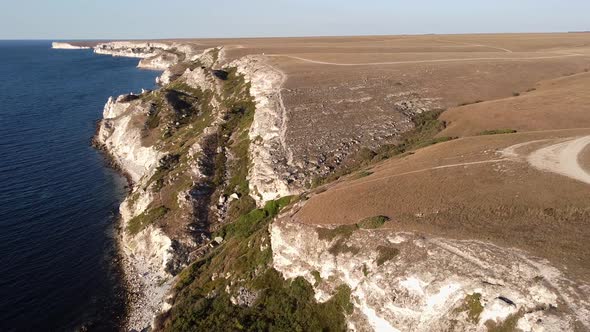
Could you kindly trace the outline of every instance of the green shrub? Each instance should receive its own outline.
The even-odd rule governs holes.
[[[459,106],[463,106],[475,104],[484,102],[482,101],[484,100],[475,100],[477,101],[468,102],[464,102],[457,105]]]
[[[378,252],[378,257],[376,261],[377,265],[380,266],[396,257],[399,253],[399,249],[391,247],[385,246],[378,246],[377,250]]]
[[[360,248],[350,245],[346,244],[346,239],[342,238],[339,238],[328,250],[329,253],[335,256],[342,254],[349,253],[353,254],[351,255],[355,255],[360,252]]]
[[[319,271],[315,270],[311,271],[311,274],[314,278],[315,282],[314,286],[316,286],[320,284],[322,280],[321,276]]]
[[[481,136],[484,135],[488,135],[507,134],[516,133],[517,131],[518,130],[510,129],[497,129],[493,130],[486,130],[476,134]]]
[[[373,174],[373,172],[365,170],[358,172],[356,178],[361,178],[369,176]]]
[[[264,208],[260,209],[255,209],[238,218],[238,220],[225,226],[217,235],[218,235],[224,238],[229,237],[237,237],[244,238],[249,236],[261,228],[262,221],[274,218],[280,211],[280,210],[289,204],[293,196],[287,196],[279,199],[267,202]]]
[[[229,237],[223,244],[215,248],[206,256],[185,269],[179,276],[172,309],[156,319],[156,330],[171,331],[234,331],[238,330],[259,331],[341,331],[346,330],[346,314],[352,314],[351,289],[345,286],[338,287],[332,298],[321,304],[315,300],[313,286],[302,277],[286,280],[271,266],[272,252],[268,246],[270,217],[279,213],[281,208],[287,205],[290,199],[280,199],[260,209],[252,211],[239,220],[240,236]],[[251,306],[239,306],[232,303],[231,298],[238,288],[244,288],[256,295]],[[320,273],[315,271],[312,274],[318,283]],[[212,278],[213,275],[232,276]]]
[[[457,312],[467,312],[468,320],[474,324],[478,324],[480,315],[483,311],[483,307],[481,303],[481,294],[478,293],[474,293],[466,296],[462,305],[454,310]]]
[[[358,223],[359,228],[364,229],[375,229],[379,228],[384,225],[387,221],[390,221],[390,218],[386,216],[380,215],[379,216],[375,216],[366,218],[362,220]]]
[[[133,218],[129,221],[126,229],[129,234],[134,235],[138,233],[146,227],[151,224],[163,217],[168,213],[169,209],[163,206],[156,207],[158,208],[149,209],[145,211],[139,215]]]
[[[315,229],[318,235],[319,240],[323,240],[332,241],[334,238],[339,237],[344,239],[348,239],[358,228],[358,224],[350,224],[346,225],[341,225],[332,229],[319,227]]]
[[[517,325],[519,320],[524,316],[524,313],[521,309],[520,311],[507,317],[503,322],[499,323],[492,321],[485,322],[485,326],[488,328],[488,332],[510,332],[517,331]]]

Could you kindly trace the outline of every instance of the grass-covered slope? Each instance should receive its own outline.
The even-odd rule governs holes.
[[[290,201],[289,197],[275,201],[268,202],[264,208],[254,210],[242,216],[219,231],[218,235],[225,237],[224,242],[218,247],[183,271],[179,277],[172,309],[158,320],[158,328],[167,331],[269,331],[341,331],[346,329],[345,314],[351,312],[350,289],[341,286],[331,300],[319,304],[314,298],[314,291],[311,284],[301,277],[291,280],[285,280],[271,265],[272,255],[268,227],[273,217]]]

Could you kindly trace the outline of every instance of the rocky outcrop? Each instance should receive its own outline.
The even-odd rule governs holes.
[[[339,285],[346,284],[352,289],[352,302],[356,310],[348,316],[349,328],[356,331],[441,331],[445,330],[484,331],[492,327],[518,328],[524,331],[568,331],[590,328],[590,304],[588,300],[588,285],[572,282],[563,273],[546,262],[514,249],[501,248],[489,243],[426,237],[410,233],[401,233],[383,229],[370,230],[359,229],[348,235],[343,231],[321,238],[316,227],[301,225],[285,218],[270,225],[274,267],[287,278],[303,277],[314,285],[316,300],[327,301]]]
[[[156,56],[163,50],[168,50],[171,46],[165,43],[143,42],[115,41],[117,42],[112,42],[99,44],[94,47],[94,52],[98,54],[126,57],[141,58],[148,58]]]
[[[200,53],[197,49],[189,45],[174,44],[150,42],[133,42],[119,41],[99,44],[94,47],[94,53],[116,56],[139,58],[141,59],[138,65],[138,68],[163,71],[183,61]]]
[[[79,46],[73,45],[69,43],[59,42],[52,42],[52,48],[55,49],[66,49],[70,50],[81,49],[90,49],[90,47],[86,46]]]
[[[174,65],[180,62],[183,58],[182,54],[166,51],[162,51],[155,55],[147,58],[143,58],[138,64],[138,68],[156,70],[165,70]]]
[[[236,67],[239,73],[244,75],[245,79],[250,82],[250,93],[256,104],[256,110],[249,134],[250,140],[250,152],[252,163],[249,174],[249,184],[252,197],[261,205],[267,201],[299,193],[302,189],[295,185],[295,179],[297,172],[293,166],[291,152],[285,141],[287,118],[286,111],[281,98],[281,88],[286,79],[285,74],[268,64],[263,56],[247,56],[230,63],[229,67]]]
[[[115,100],[111,97],[106,104],[103,113],[103,119],[100,124],[97,139],[113,157],[118,165],[128,174],[134,182],[138,182],[142,177],[152,175],[162,154],[151,147],[143,146],[141,141],[142,133],[142,126],[137,124],[138,118],[147,116],[151,109],[151,104],[142,101],[137,99],[130,100],[137,96],[129,95],[119,97]]]

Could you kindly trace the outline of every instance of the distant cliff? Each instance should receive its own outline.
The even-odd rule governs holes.
[[[52,44],[52,48],[55,49],[89,49],[92,47],[86,46],[78,46],[67,43],[61,42],[53,42]]]

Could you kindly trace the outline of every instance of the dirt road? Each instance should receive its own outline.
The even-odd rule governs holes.
[[[530,164],[534,167],[541,170],[557,173],[585,183],[590,184],[590,175],[580,164],[579,157],[585,147],[590,144],[590,136],[583,136],[583,137],[572,139],[542,148],[530,154],[527,159]]]
[[[269,57],[285,57],[310,63],[337,66],[357,66],[380,65],[414,64],[429,63],[457,62],[478,61],[516,61],[539,60],[584,56],[584,54],[572,53],[568,53],[564,54],[529,57],[524,57],[520,58],[516,57],[491,57],[469,58],[443,59],[421,60],[400,61],[384,62],[354,63],[340,63],[321,61],[295,56],[283,54],[265,54]]]

